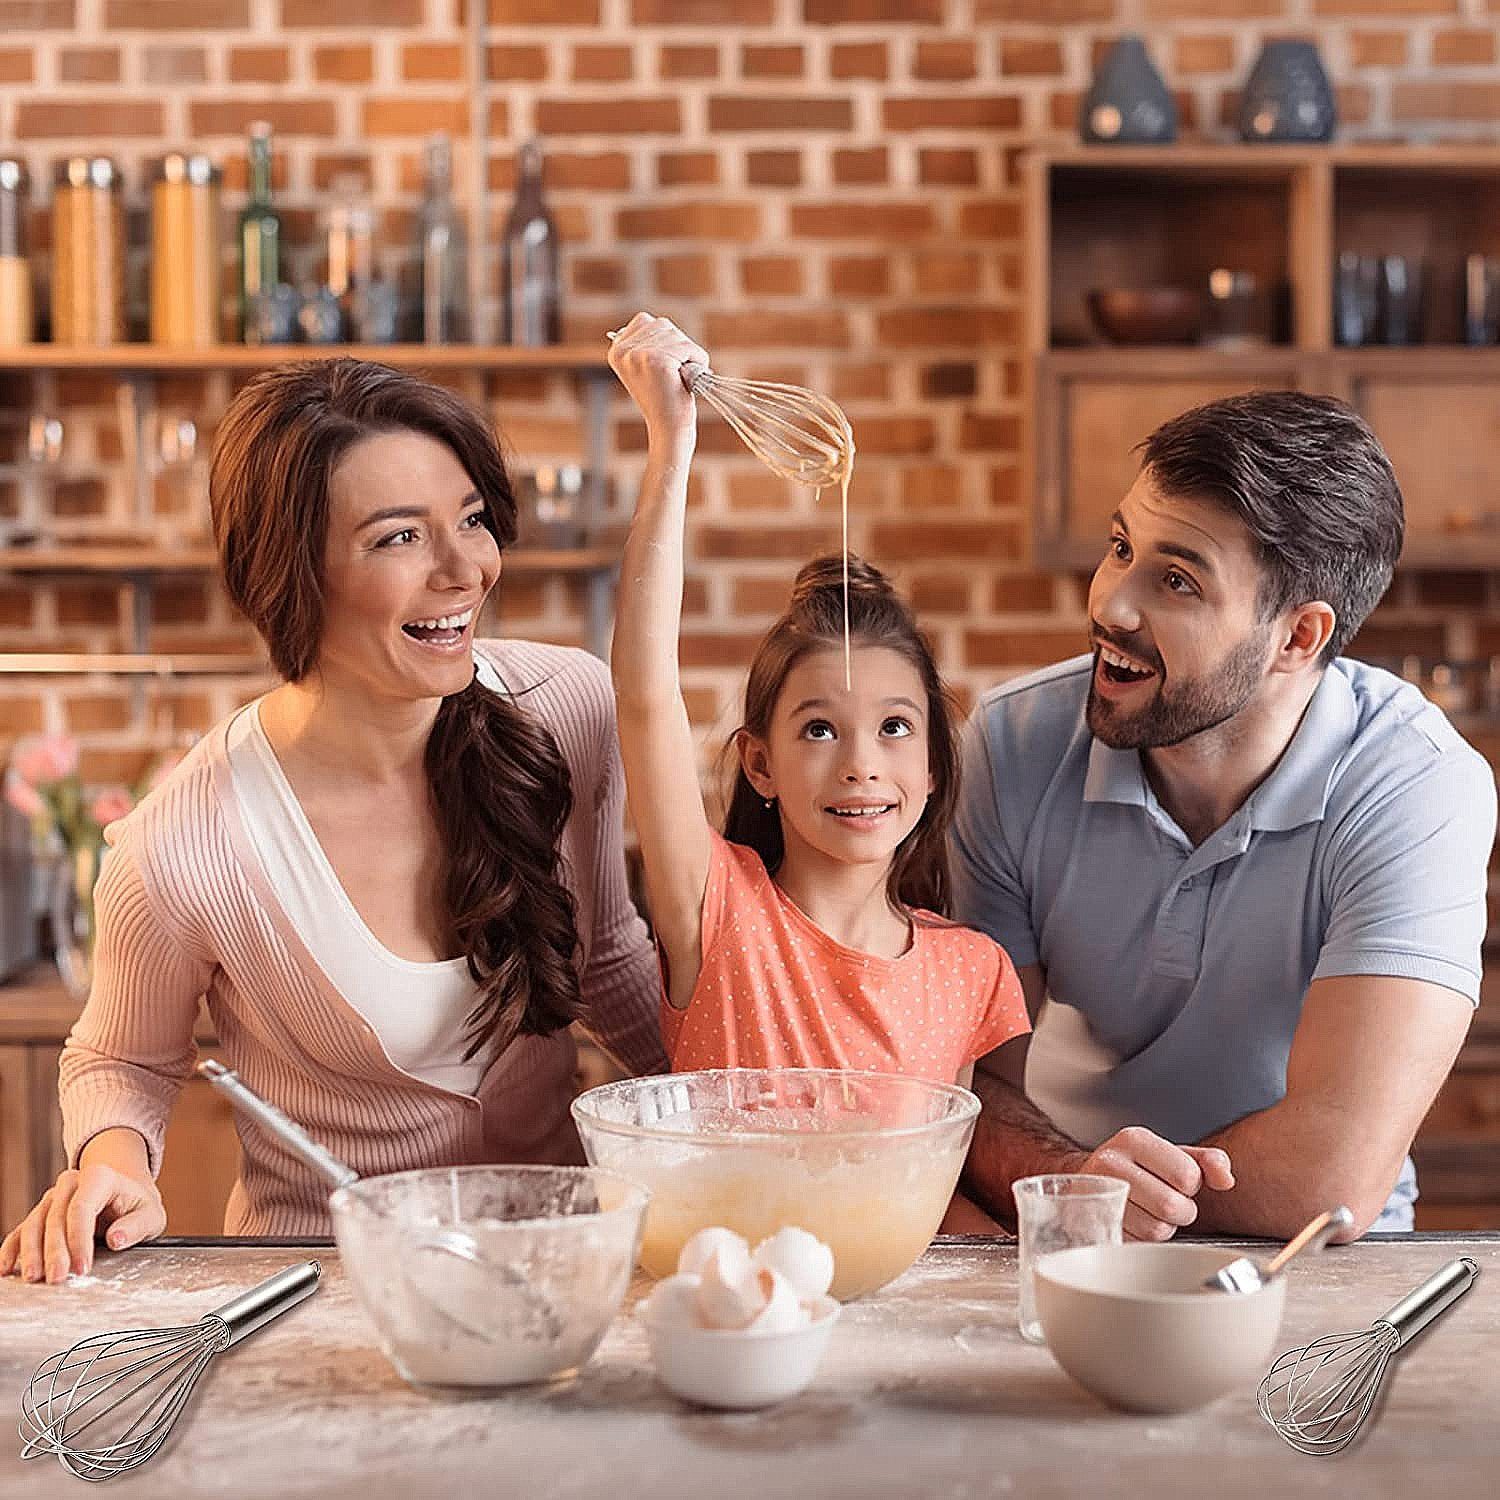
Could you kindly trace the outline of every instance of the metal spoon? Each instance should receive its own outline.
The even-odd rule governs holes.
[[[468,1333],[487,1339],[524,1337],[553,1340],[562,1333],[562,1319],[550,1300],[515,1266],[488,1258],[472,1235],[459,1228],[439,1227],[422,1231],[407,1251],[413,1262],[420,1265],[440,1256],[442,1262],[420,1278],[406,1272],[407,1285],[427,1306]],[[234,1072],[213,1059],[201,1061],[196,1071],[338,1190],[360,1181],[358,1173],[318,1144],[282,1112],[255,1093]],[[505,1297],[496,1294],[504,1286],[520,1301],[524,1310],[519,1319]]]
[[[1237,1294],[1247,1294],[1258,1290],[1267,1282],[1281,1273],[1290,1261],[1304,1250],[1321,1248],[1337,1230],[1353,1226],[1354,1218],[1349,1208],[1340,1205],[1319,1214],[1269,1260],[1259,1264],[1248,1257],[1242,1256],[1223,1267],[1203,1283],[1205,1289]]]

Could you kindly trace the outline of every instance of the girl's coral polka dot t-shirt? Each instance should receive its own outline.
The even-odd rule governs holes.
[[[1011,1038],[1030,1030],[1019,978],[1006,952],[989,937],[926,912],[913,913],[911,945],[892,960],[849,949],[826,934],[778,888],[756,852],[713,835],[702,920],[702,967],[688,1006],[679,1011],[662,998],[663,1038],[676,1071],[723,1067],[821,1067],[875,1070],[951,1083],[965,1066]]]

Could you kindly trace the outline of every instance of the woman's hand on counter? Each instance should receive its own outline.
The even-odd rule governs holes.
[[[96,1236],[103,1234],[110,1248],[119,1250],[161,1234],[166,1226],[165,1208],[146,1164],[144,1144],[134,1131],[107,1131],[88,1144],[80,1168],[64,1170],[23,1221],[0,1242],[0,1277],[18,1271],[24,1281],[64,1282],[69,1273],[87,1274],[92,1268]],[[106,1141],[109,1136],[129,1137],[129,1141]]]

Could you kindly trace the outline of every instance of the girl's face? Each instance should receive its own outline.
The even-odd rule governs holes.
[[[402,431],[366,437],[350,448],[331,475],[329,524],[324,561],[324,619],[317,664],[322,673],[354,682],[376,696],[406,700],[444,697],[462,691],[473,677],[473,622],[500,573],[500,548],[488,527],[485,507],[462,463],[446,445],[424,434]]]
[[[853,648],[852,689],[846,689],[842,646],[832,646],[807,653],[789,673],[777,700],[766,739],[745,734],[740,746],[742,764],[757,793],[778,800],[788,854],[799,844],[839,863],[888,865],[898,846],[916,827],[933,787],[929,758],[927,695],[919,672],[903,655],[887,647],[866,645]]]

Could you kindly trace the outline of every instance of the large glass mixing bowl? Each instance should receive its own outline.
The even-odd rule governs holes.
[[[703,1227],[723,1224],[753,1243],[790,1224],[806,1228],[830,1245],[836,1258],[832,1293],[843,1301],[873,1291],[904,1271],[931,1243],[957,1182],[979,1110],[979,1100],[962,1087],[889,1074],[821,1069],[727,1069],[629,1079],[588,1090],[571,1107],[590,1161],[642,1183],[651,1192],[640,1253],[642,1268],[658,1278],[673,1273],[682,1244]]]

